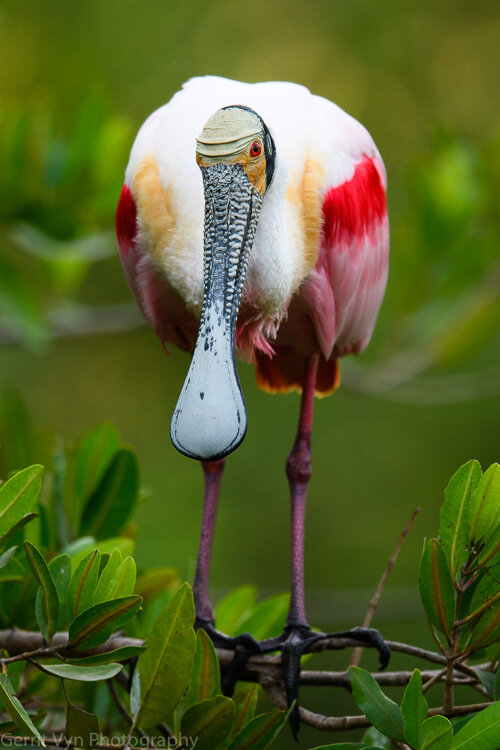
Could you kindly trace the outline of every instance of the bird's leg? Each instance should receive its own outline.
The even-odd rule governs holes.
[[[217,509],[221,482],[225,463],[225,458],[214,461],[202,461],[205,482],[203,515],[196,570],[193,589],[197,627],[214,626],[214,616],[209,594],[209,579],[210,565]]]
[[[291,452],[287,460],[286,471],[290,488],[291,510],[291,596],[290,607],[287,619],[287,628],[309,628],[306,617],[304,595],[304,535],[306,500],[309,481],[312,473],[311,458],[311,439],[313,415],[314,395],[317,374],[319,355],[315,354],[306,361],[299,423],[297,435]]]
[[[378,648],[382,669],[388,664],[390,652],[389,648],[376,629],[356,628],[350,631],[328,635],[312,630],[308,623],[305,610],[304,585],[304,536],[306,500],[309,481],[312,473],[311,462],[311,439],[313,416],[314,395],[319,359],[319,355],[315,354],[306,361],[305,367],[299,425],[295,441],[287,462],[286,471],[289,482],[291,502],[291,599],[286,625],[282,635],[260,643],[262,652],[281,650],[283,675],[288,706],[295,703],[290,716],[290,722],[293,734],[296,739],[300,723],[298,699],[301,664],[301,657],[310,645],[316,641],[328,637],[351,637]]]
[[[290,489],[291,511],[291,600],[285,629],[280,646],[282,654],[284,679],[288,706],[295,701],[295,705],[290,716],[290,721],[293,733],[297,735],[299,724],[298,691],[301,657],[305,649],[317,636],[311,629],[306,619],[304,589],[304,546],[305,512],[308,487],[312,472],[311,457],[311,440],[313,416],[314,396],[319,358],[317,353],[306,360],[305,367],[299,423],[295,442],[287,461],[286,470]]]
[[[248,656],[260,652],[260,646],[248,632],[236,637],[229,636],[215,629],[214,615],[209,594],[209,574],[217,508],[221,481],[225,463],[225,458],[214,461],[202,461],[205,481],[204,503],[201,533],[193,591],[196,615],[195,628],[203,628],[211,638],[216,647],[234,650],[234,659],[227,675],[223,683],[223,688],[226,695],[231,695]]]

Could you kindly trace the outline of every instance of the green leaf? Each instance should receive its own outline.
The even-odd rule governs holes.
[[[88,536],[86,537],[82,537],[71,542],[63,548],[62,552],[69,555],[72,560],[73,569],[76,569],[77,566],[81,561],[96,545],[95,538]]]
[[[36,501],[41,488],[43,469],[42,465],[34,465],[18,472],[0,487],[0,535],[5,535],[25,517],[32,509]]]
[[[493,559],[500,551],[500,523],[497,528],[493,532],[486,543],[484,547],[478,556],[476,561],[476,565],[483,566],[493,560]]]
[[[185,692],[189,681],[196,645],[196,638],[193,627],[195,615],[192,591],[188,584],[184,584],[163,608],[156,620],[152,630],[146,641],[147,650],[139,657],[133,678],[130,703],[135,726],[147,728],[164,721],[171,723],[175,709]]]
[[[327,745],[320,746],[313,749],[314,750],[362,750],[368,747],[365,743],[359,743],[344,742],[340,743],[336,743]]]
[[[118,534],[129,519],[137,502],[139,487],[139,471],[136,457],[131,450],[124,448],[117,452],[103,476],[84,508],[81,523],[81,533],[94,535],[98,539],[103,539]]]
[[[106,641],[113,631],[119,629],[124,622],[138,612],[142,602],[141,597],[133,595],[108,602],[103,602],[89,608],[79,615],[71,624],[69,630],[69,644],[73,647],[81,647],[90,648]]]
[[[467,714],[469,715],[459,716],[451,718],[451,722],[453,729],[454,734],[455,734],[472,719],[474,714]]]
[[[415,669],[404,693],[401,705],[401,709],[404,721],[404,734],[406,742],[410,745],[417,747],[419,746],[419,733],[422,722],[426,719],[428,711],[428,704],[422,691],[422,678],[419,670]]]
[[[251,614],[240,622],[236,630],[236,636],[244,632],[248,632],[252,634],[256,640],[262,640],[272,636],[275,633],[283,630],[289,608],[289,594],[281,594],[269,597],[259,604]]]
[[[45,742],[30,718],[27,712],[18,699],[14,696],[14,691],[7,675],[0,673],[0,696],[3,700],[5,710],[14,722],[23,735],[36,738],[42,747],[45,747]]]
[[[106,594],[111,590],[112,584],[112,580],[123,560],[122,554],[118,548],[115,548],[111,553],[100,575],[93,597],[93,604],[96,604],[102,601],[107,601],[110,597]],[[130,590],[126,595],[132,593]]]
[[[105,653],[100,653],[79,659],[67,658],[67,662],[75,665],[88,666],[106,664],[114,662],[121,662],[129,660],[141,654],[146,650],[146,646],[123,646]]]
[[[233,729],[233,735],[236,736],[249,722],[255,715],[259,693],[259,685],[255,684],[250,687],[245,684],[241,684],[237,686],[233,698],[236,710],[235,717],[235,721]]]
[[[43,557],[36,547],[26,540],[24,544],[27,560],[34,575],[41,587],[43,595],[43,607],[40,612],[40,619],[37,620],[41,631],[49,642],[56,631],[59,615],[59,605],[58,596],[55,584],[48,567]]]
[[[366,670],[358,667],[350,667],[348,671],[352,687],[353,698],[371,723],[384,734],[392,739],[402,742],[404,738],[403,730],[404,726],[403,716],[399,707],[396,703],[385,696],[377,682]]]
[[[455,617],[455,591],[446,557],[440,544],[437,539],[430,539],[426,545],[422,557],[419,573],[419,586],[422,602],[428,617],[432,624],[449,638]]]
[[[247,750],[250,748],[253,750],[265,750],[270,747],[282,729],[288,717],[289,712],[274,711],[270,713],[259,715],[246,724],[229,746],[228,750]]]
[[[117,569],[115,565],[117,557],[113,561],[113,554],[101,574],[95,591],[93,603],[95,604],[103,601],[107,601],[130,595],[134,590],[136,578],[136,565],[133,558],[129,556],[119,563]],[[121,553],[116,549],[115,551],[121,556]]]
[[[227,594],[218,604],[216,608],[215,617],[218,627],[221,631],[230,635],[236,634],[241,623],[247,620],[255,609],[257,604],[257,589],[253,586],[240,586]]]
[[[453,750],[498,750],[498,745],[500,734],[500,701],[497,702],[479,712],[462,728],[457,733],[453,738],[451,746]]]
[[[1,555],[0,556],[0,569],[2,569],[7,566],[14,554],[17,548],[17,546],[13,546],[15,547],[12,547]]]
[[[9,679],[14,690],[14,693],[17,694],[19,690],[21,681],[21,677],[28,665],[26,661],[21,660],[16,662],[12,662],[7,665],[8,675]],[[2,656],[8,656],[7,652],[3,652]],[[30,710],[27,711],[30,713]]]
[[[382,734],[379,730],[372,726],[366,730],[364,734],[362,739],[366,746],[375,746],[384,750],[392,750],[392,745],[391,741],[386,735]]]
[[[496,642],[500,636],[500,602],[498,599],[495,604],[485,611],[481,616],[471,635],[467,645],[468,650],[476,651],[480,646],[485,647]]]
[[[27,514],[13,526],[5,533],[0,537],[0,548],[4,547],[8,539],[12,536],[20,529],[34,519],[38,518],[38,513],[32,512]]]
[[[23,580],[25,573],[25,569],[19,561],[13,557],[18,547],[14,546],[0,556],[0,582],[4,581]]]
[[[111,554],[115,548],[119,550],[123,557],[133,554],[135,547],[135,543],[133,539],[126,537],[113,537],[96,543],[97,549],[103,554]]]
[[[55,630],[62,630],[67,626],[68,616],[68,591],[71,574],[71,560],[69,556],[65,554],[61,554],[50,561],[48,568],[55,585],[58,598],[59,608],[59,615]],[[37,593],[36,605],[37,621],[43,614],[43,596],[42,591],[40,588]]]
[[[496,700],[495,691],[495,681],[497,676],[500,675],[500,671],[499,669],[497,675],[491,672],[476,668],[475,667],[475,671],[481,683],[486,690],[489,696],[492,700]]]
[[[218,696],[194,705],[186,711],[182,718],[181,725],[181,735],[191,740],[197,737],[196,746],[197,750],[212,750],[219,747],[230,734],[234,720],[234,704],[232,700],[223,696]]]
[[[110,679],[118,674],[123,668],[122,664],[116,663],[111,663],[104,665],[82,666],[71,664],[44,664],[43,669],[51,674],[64,679],[87,682],[94,682],[102,680]]]
[[[101,480],[104,473],[120,446],[120,436],[116,428],[109,423],[105,422],[98,426],[88,431],[81,440],[76,457],[74,475],[74,493],[78,506],[82,508]]]
[[[146,571],[137,577],[135,588],[135,592],[143,597],[145,602],[157,595],[167,590],[172,590],[179,586],[179,576],[178,571],[174,568],[167,567],[161,568],[161,567]]]
[[[443,716],[437,715],[428,718],[424,721],[420,729],[420,750],[450,750],[453,734],[452,726],[449,720]]]
[[[471,517],[470,542],[477,546],[480,542],[487,541],[491,533],[498,528],[500,521],[500,465],[495,463],[486,470],[473,495],[471,501]]]
[[[500,558],[498,562],[485,570],[474,592],[467,615],[471,615],[489,603],[492,603],[492,599],[499,596],[500,590]]]
[[[82,559],[76,568],[71,578],[68,594],[68,603],[71,618],[75,618],[91,606],[98,579],[100,564],[100,552],[95,548],[91,553]]]
[[[471,498],[482,476],[481,468],[477,460],[471,460],[460,468],[452,477],[445,491],[445,499],[440,512],[440,539],[454,576],[467,559],[467,545],[469,540],[470,526],[470,514]]]
[[[212,642],[203,629],[199,629],[196,634],[196,648],[192,668],[190,684],[188,693],[186,697],[186,706],[191,706],[216,697],[221,692],[220,673],[219,662]]]
[[[66,737],[77,738],[78,747],[91,748],[95,743],[94,738],[100,734],[100,724],[98,716],[73,705],[69,700],[66,705]]]

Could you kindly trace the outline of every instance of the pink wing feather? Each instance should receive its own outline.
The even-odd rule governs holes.
[[[329,285],[331,290],[323,289],[323,295],[333,303],[332,315],[333,325],[325,326],[324,317],[327,312],[315,304],[315,298],[311,299],[311,309],[321,349],[327,360],[332,353],[338,357],[352,352],[358,353],[366,347],[370,340],[385,290],[388,270],[389,235],[383,167],[378,159],[365,156],[356,166],[352,178],[327,192],[323,204],[324,221],[321,245],[314,273],[320,277],[317,281],[318,286]]]
[[[145,317],[153,328],[164,347],[168,341],[185,350],[192,350],[196,338],[198,325],[194,315],[187,310],[181,297],[164,278],[155,269],[148,255],[141,246],[137,221],[137,208],[132,194],[128,186],[123,185],[116,213],[116,232],[122,266],[131,291]]]
[[[258,352],[256,356],[259,384],[266,389],[284,391],[301,386],[304,358],[314,352],[314,339],[321,353],[317,393],[327,393],[333,391],[340,380],[336,358],[351,353],[360,353],[369,343],[385,290],[388,269],[389,236],[384,171],[381,162],[376,158],[364,157],[356,164],[352,178],[326,192],[323,204],[323,226],[318,257],[315,267],[291,302],[287,319],[279,330],[276,345],[276,355],[272,360]]]

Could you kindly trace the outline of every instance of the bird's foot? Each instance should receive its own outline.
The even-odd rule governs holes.
[[[287,625],[280,636],[261,642],[260,646],[263,653],[268,653],[280,649],[282,657],[282,670],[288,708],[291,709],[289,720],[293,736],[297,741],[300,722],[298,697],[301,667],[301,657],[314,642],[325,637],[325,634],[314,631],[306,624],[299,624],[295,625]]]
[[[281,635],[275,638],[260,642],[261,653],[267,653],[280,650],[282,655],[282,670],[288,708],[292,707],[289,719],[292,732],[295,739],[297,739],[300,724],[299,703],[298,699],[301,667],[301,657],[309,648],[315,642],[326,639],[335,639],[352,638],[377,649],[379,653],[380,668],[385,669],[389,663],[390,648],[376,629],[357,627],[349,631],[329,634],[313,631],[306,623],[297,625],[287,625]]]
[[[391,654],[390,647],[381,635],[378,630],[372,628],[356,627],[348,631],[345,631],[332,634],[328,634],[324,637],[331,639],[338,638],[352,638],[357,640],[366,645],[377,649],[379,656],[379,661],[380,669],[383,670],[388,666]]]
[[[215,648],[220,648],[234,651],[234,655],[228,670],[222,681],[223,694],[230,697],[233,693],[237,682],[240,678],[245,664],[249,657],[262,651],[260,644],[255,639],[250,633],[244,633],[238,636],[230,636],[219,631],[215,627],[213,622],[197,618],[195,622],[195,629],[202,628],[209,636]]]

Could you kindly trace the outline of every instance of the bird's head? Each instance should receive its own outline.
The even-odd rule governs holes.
[[[190,367],[172,419],[171,438],[176,448],[186,455],[202,460],[212,460],[223,457],[234,450],[244,438],[247,424],[246,409],[236,369],[235,354],[235,339],[236,323],[246,270],[264,198],[273,178],[275,163],[275,145],[267,127],[258,114],[244,106],[231,106],[218,110],[207,122],[196,142],[196,160],[202,171],[205,199],[204,244],[204,298],[199,332]]]
[[[254,111],[242,106],[230,106],[219,110],[208,120],[197,140],[196,156],[197,162],[202,170],[208,169],[215,164],[224,164],[244,171],[253,189],[263,197],[269,187],[274,174],[275,158],[275,148],[273,140],[265,123]]]

